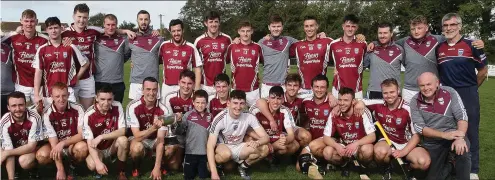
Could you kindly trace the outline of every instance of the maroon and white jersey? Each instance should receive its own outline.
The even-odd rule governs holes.
[[[28,87],[34,87],[34,79],[35,69],[31,65],[34,59],[38,48],[44,44],[48,42],[48,37],[43,34],[37,32],[32,38],[28,39],[24,34],[20,34],[14,33],[9,37],[4,37],[3,43],[8,44],[12,49],[12,58],[14,66],[14,71],[12,71],[12,80],[17,84]]]
[[[88,78],[96,72],[95,55],[95,43],[100,36],[103,31],[101,28],[93,26],[89,26],[84,29],[81,33],[76,32],[76,31],[73,27],[73,22],[62,34],[62,38],[68,37],[72,42],[72,44],[76,45],[78,49],[82,52],[83,55],[87,57],[89,63],[89,67],[87,71],[83,75],[80,79],[84,79]]]
[[[235,119],[230,116],[228,108],[218,114],[213,120],[209,128],[210,135],[213,135],[218,137],[220,143],[231,145],[237,145],[242,143],[245,136],[248,128],[250,127],[253,129],[262,128],[259,123],[255,116],[249,113],[241,113],[238,119]]]
[[[329,116],[327,123],[325,127],[324,136],[333,136],[335,133],[339,139],[340,137],[340,142],[347,145],[359,140],[367,135],[376,132],[372,120],[371,113],[366,108],[362,116],[357,116],[353,115],[348,118],[343,116],[342,114],[338,116]]]
[[[26,119],[20,124],[15,122],[11,114],[12,113],[6,113],[2,118],[0,122],[0,127],[2,131],[0,135],[0,139],[3,141],[1,145],[3,150],[10,150],[27,144],[28,143],[40,141],[43,139],[42,120],[41,118],[34,110],[26,109]]]
[[[203,65],[202,78],[202,84],[209,86],[214,86],[214,78],[219,74],[225,72],[225,57],[228,47],[231,43],[231,37],[221,32],[216,38],[210,37],[205,32],[204,34],[195,39],[194,45],[199,52],[201,60]]]
[[[222,104],[219,98],[215,97],[209,101],[209,111],[212,115],[212,117],[214,117],[219,113],[228,107],[226,102]]]
[[[122,105],[117,101],[113,101],[110,110],[105,114],[100,113],[96,104],[88,108],[83,118],[83,139],[93,139],[103,134],[108,134],[112,132],[121,128],[126,128],[124,117]],[[108,148],[112,145],[114,140],[102,140],[97,147],[100,150],[104,150]]]
[[[328,118],[331,113],[332,109],[330,106],[328,97],[327,97],[324,102],[320,103],[321,104],[316,104],[313,98],[308,98],[303,100],[302,104],[301,113],[305,113],[306,114],[309,121],[309,130],[312,136],[312,139],[316,139],[322,137],[324,134],[324,129],[327,122]]]
[[[338,91],[341,87],[345,87],[353,89],[356,92],[362,91],[363,62],[364,56],[366,53],[367,46],[366,43],[359,43],[354,39],[351,43],[346,43],[343,38],[339,38],[334,41],[330,44],[330,48],[335,67],[335,69],[339,73],[333,79],[333,87]]]
[[[262,48],[256,43],[252,42],[251,44],[245,45],[240,43],[238,44],[232,44],[228,47],[226,59],[226,62],[231,64],[232,77],[233,89],[248,92],[255,90],[259,88],[259,82],[258,78],[259,64],[263,63],[263,59]]]
[[[407,143],[410,139],[412,135],[417,134],[413,127],[412,121],[410,117],[410,110],[409,106],[406,101],[401,98],[398,108],[390,110],[387,105],[383,100],[363,100],[363,101],[374,115],[374,119],[380,122],[383,127],[385,132],[390,139],[392,141],[398,144],[403,144]]]
[[[318,38],[312,41],[305,40],[299,41],[291,45],[290,50],[290,56],[296,58],[298,68],[298,72],[302,79],[303,80],[301,85],[303,89],[311,89],[311,81],[316,75],[321,74],[326,75],[327,69],[329,62],[329,44],[334,40],[330,38]]]
[[[265,130],[270,137],[271,142],[278,140],[278,139],[282,133],[286,133],[287,132],[287,128],[292,128],[295,126],[294,119],[290,111],[287,107],[283,106],[281,106],[279,110],[273,114],[273,117],[276,122],[277,126],[277,131],[272,130],[270,125],[270,121],[262,114],[260,109],[254,105],[249,110],[251,114],[255,115],[255,116],[258,120],[260,124]]]
[[[55,137],[57,137],[60,142],[78,134],[78,128],[82,128],[83,124],[84,110],[81,104],[69,101],[66,109],[62,112],[57,111],[53,102],[49,107],[45,109],[43,117],[44,133],[44,139]]]
[[[72,87],[76,85],[77,75],[79,68],[87,63],[87,58],[81,54],[81,53],[75,45],[66,46],[60,45],[57,47],[54,46],[49,42],[39,48],[32,65],[33,68],[42,70],[43,75],[44,91],[45,97],[49,97],[49,90],[54,83],[58,82],[62,82]]]
[[[183,114],[191,110],[193,110],[193,106],[192,93],[191,96],[184,99],[180,97],[180,93],[179,90],[177,91],[172,93],[167,96],[165,101],[165,105],[168,111],[174,113],[181,113]]]
[[[289,109],[293,117],[297,119],[299,116],[299,111],[302,107],[303,98],[297,98],[293,101],[292,102],[288,102],[288,101],[285,95],[284,94],[285,101],[284,99],[283,105]],[[298,123],[300,122],[295,122]]]
[[[163,65],[163,83],[170,85],[177,85],[179,81],[179,76],[182,71],[187,69],[191,70],[194,68],[202,66],[202,62],[199,55],[198,51],[194,45],[186,41],[179,45],[174,44],[173,40],[163,42],[160,46],[159,52]]]
[[[154,118],[156,116],[162,116],[171,114],[162,103],[157,100],[154,107],[150,109],[147,108],[143,97],[140,99],[134,100],[129,103],[126,110],[127,126],[131,128],[139,128],[140,132],[146,130],[153,126]],[[157,135],[157,132],[151,134],[146,138],[150,139],[155,139]],[[166,130],[163,125],[159,130]]]

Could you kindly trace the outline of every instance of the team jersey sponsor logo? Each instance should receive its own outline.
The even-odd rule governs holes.
[[[322,49],[322,44],[317,44],[317,49],[320,50]]]
[[[355,122],[355,124],[354,124],[357,130],[358,128],[359,130],[359,122]]]
[[[252,50],[251,53],[253,55],[255,55],[255,50]]]
[[[402,120],[402,118],[398,118],[397,117],[396,122],[397,125],[401,124]]]
[[[63,52],[63,57],[66,58],[67,58],[68,54],[67,56],[67,52]]]
[[[354,53],[357,54],[359,53],[359,48],[354,48]]]
[[[431,43],[431,41],[427,41],[426,43],[426,47],[430,47]]]
[[[185,52],[187,51],[182,51],[182,57],[185,57],[187,53]]]
[[[394,53],[391,49],[389,52],[389,56],[393,56]]]
[[[221,46],[222,51],[224,48],[225,50],[225,44],[223,43],[220,44]]]
[[[118,39],[114,39],[114,43],[117,44],[118,44]]]
[[[279,44],[282,45],[283,44],[283,40],[281,39],[279,39]]]
[[[445,101],[444,103],[444,99],[445,98],[441,97],[437,99],[439,100],[438,101],[440,105],[444,105]]]
[[[464,49],[458,49],[458,56],[462,56],[464,52]]]
[[[342,52],[342,49],[337,49],[336,52]]]
[[[327,116],[329,115],[329,110],[327,109],[324,110],[324,115]]]
[[[148,44],[151,45],[152,43],[152,39],[148,39]]]

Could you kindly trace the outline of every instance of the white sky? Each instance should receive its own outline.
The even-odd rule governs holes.
[[[44,22],[49,17],[56,16],[64,23],[72,23],[72,19],[73,9],[76,4],[85,3],[90,7],[90,16],[101,12],[106,14],[111,13],[116,15],[120,24],[123,20],[132,22],[136,24],[136,15],[139,10],[147,10],[151,16],[151,24],[155,29],[159,28],[159,14],[163,14],[163,22],[165,27],[168,27],[169,20],[175,19],[179,17],[180,9],[185,5],[186,1],[1,1],[0,4],[2,21],[19,21],[22,11],[26,9],[33,9],[37,14],[39,22]]]

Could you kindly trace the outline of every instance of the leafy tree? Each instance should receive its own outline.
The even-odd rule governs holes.
[[[103,13],[98,13],[94,15],[89,17],[88,22],[88,23],[90,26],[94,26],[103,27],[104,21],[104,16],[107,14]]]
[[[118,27],[120,29],[135,30],[136,26],[137,25],[131,22],[128,22],[124,20]]]

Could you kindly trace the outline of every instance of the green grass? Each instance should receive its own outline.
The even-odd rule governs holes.
[[[495,112],[493,108],[495,105],[495,96],[493,90],[495,90],[495,78],[491,78],[485,82],[479,90],[481,107],[480,139],[480,179],[491,179],[495,178],[495,157],[492,153],[495,148],[495,141],[492,139],[495,138],[495,123],[491,122],[490,117],[495,117]],[[263,161],[251,168],[251,177],[254,179],[308,179],[308,178],[295,170],[295,166],[287,160],[282,163],[282,164],[278,170],[271,170]],[[154,163],[154,159],[149,159],[144,161],[141,167],[142,178],[147,179],[150,175]],[[53,167],[46,167],[43,174],[53,178],[57,170]],[[342,179],[339,172],[332,172],[324,176],[327,179]],[[105,179],[115,179],[115,165],[108,165],[110,170],[111,175],[104,178]],[[130,63],[125,63],[125,81],[129,81]],[[366,90],[369,77],[369,72],[365,72],[363,79],[363,89]],[[227,175],[228,179],[240,179],[237,172],[228,172]],[[126,82],[127,87],[125,95],[123,107],[126,107],[128,100],[128,91],[129,83]],[[182,173],[176,173],[176,174],[166,178],[169,179],[183,179]],[[381,179],[378,173],[373,173],[370,179]],[[350,179],[358,179],[358,173],[352,173]],[[86,174],[81,179],[93,179],[93,176]],[[332,80],[332,72],[328,72],[328,76],[331,83]],[[296,72],[296,66],[291,66],[291,72]],[[399,174],[394,174],[394,179],[400,178]],[[128,170],[130,170],[130,164],[128,161]],[[373,169],[373,172],[377,171],[377,169]],[[160,76],[161,78],[162,71],[160,71]],[[137,178],[129,178],[133,180]]]

